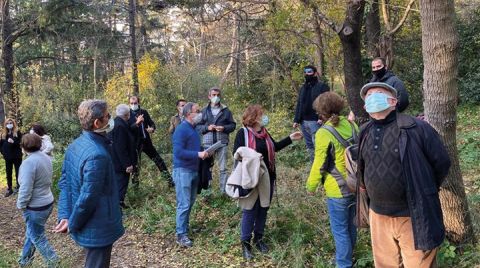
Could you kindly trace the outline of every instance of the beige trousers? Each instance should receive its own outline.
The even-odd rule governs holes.
[[[414,242],[412,224],[410,217],[392,217],[378,214],[370,209],[369,214],[371,237],[374,262],[376,268],[395,268],[399,267],[412,268],[436,268],[436,256],[438,248],[426,251],[420,250],[416,250],[414,246]]]

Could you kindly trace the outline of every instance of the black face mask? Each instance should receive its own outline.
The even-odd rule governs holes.
[[[376,77],[380,79],[381,78],[385,75],[386,71],[386,68],[384,67],[378,70],[374,71],[371,72],[376,76]]]
[[[318,77],[314,75],[305,75],[305,81],[308,83],[312,83],[318,81]]]

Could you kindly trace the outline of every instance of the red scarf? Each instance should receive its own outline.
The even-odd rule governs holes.
[[[273,141],[271,137],[265,127],[262,127],[261,131],[257,132],[251,128],[247,128],[248,132],[248,141],[247,146],[252,149],[256,150],[256,140],[255,138],[261,139],[265,139],[267,147],[268,153],[269,166],[271,170],[271,171],[275,171],[275,149]]]

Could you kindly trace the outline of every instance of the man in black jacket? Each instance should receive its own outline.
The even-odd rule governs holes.
[[[127,190],[130,176],[137,164],[137,160],[135,139],[128,124],[130,116],[130,110],[127,104],[121,104],[116,107],[116,117],[114,120],[114,130],[108,134],[112,142],[112,158],[118,183],[120,206],[123,208],[127,208],[124,201]]]
[[[397,111],[402,112],[408,107],[409,103],[409,96],[404,84],[391,70],[387,70],[384,58],[378,57],[373,59],[371,64],[372,70],[373,75],[370,82],[382,82],[387,84],[391,86],[397,90],[398,98]]]
[[[328,85],[319,80],[316,67],[309,65],[304,68],[305,83],[301,88],[297,100],[293,128],[296,128],[300,125],[309,155],[311,163],[313,162],[314,156],[314,138],[316,131],[320,128],[321,122],[319,119],[317,114],[313,108],[313,102],[319,95],[330,90]]]
[[[129,96],[130,114],[129,124],[135,138],[138,158],[141,159],[141,153],[144,152],[155,164],[163,175],[168,180],[170,187],[174,186],[173,180],[164,161],[153,145],[150,136],[156,129],[155,123],[151,118],[147,110],[140,108],[140,100],[138,96]],[[133,183],[138,183],[138,170],[135,170],[132,180]]]
[[[436,253],[445,236],[445,230],[438,192],[441,185],[448,172],[451,163],[448,154],[437,132],[427,122],[397,112],[397,90],[386,83],[375,82],[366,84],[361,90],[361,96],[365,101],[365,108],[372,119],[361,127],[359,149],[358,172],[366,188],[370,202],[369,221],[375,267],[433,267],[435,263]]]
[[[226,105],[221,104],[221,89],[214,87],[209,90],[208,99],[209,97],[209,103],[202,111],[202,120],[196,127],[197,131],[202,135],[202,147],[206,149],[218,141],[222,142],[225,145],[215,152],[215,160],[219,162],[220,176],[220,181],[219,185],[221,193],[225,193],[225,188],[227,177],[228,148],[229,136],[236,128],[236,123],[234,120],[231,112]]]

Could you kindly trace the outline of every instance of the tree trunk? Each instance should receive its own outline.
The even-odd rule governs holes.
[[[475,240],[462,177],[460,170],[456,144],[456,116],[458,91],[457,84],[457,60],[458,39],[454,24],[455,20],[454,0],[445,0],[441,1],[431,0],[421,0],[422,51],[424,62],[424,80],[423,84],[424,96],[424,104],[426,120],[438,131],[446,145],[452,164],[449,174],[442,186],[440,196],[448,239],[455,243],[463,243]]]
[[[10,1],[8,0],[0,1],[2,12],[2,20],[3,24],[2,31],[2,56],[5,80],[1,94],[0,103],[0,122],[2,126],[6,115],[11,116],[15,114],[14,107],[15,107],[14,84],[14,79],[13,50],[13,41],[9,39],[11,39],[11,35],[13,31],[12,27],[13,27],[9,12],[10,6]]]
[[[139,6],[139,21],[140,25],[139,30],[141,38],[141,43],[139,51],[139,58],[141,58],[148,52],[149,48],[149,39],[147,31],[148,18],[147,17],[146,4]]]
[[[239,20],[236,25],[237,29],[236,28],[237,34],[237,40],[235,56],[235,86],[237,89],[240,85],[240,70],[241,66],[240,61],[240,52],[241,48],[240,31],[240,22],[241,18],[238,18]]]
[[[324,66],[324,55],[323,51],[322,32],[321,25],[317,17],[312,20],[314,21],[314,25],[316,38],[315,42],[316,44],[316,51],[318,63],[317,64],[317,70],[320,77],[322,77],[325,75]]]
[[[136,9],[136,5],[135,0],[129,0],[129,29],[131,41],[131,49],[132,71],[133,93],[133,95],[139,95],[138,73],[137,64],[138,66],[137,54],[136,50],[137,50],[136,44],[135,23]]]
[[[364,84],[364,80],[361,66],[361,31],[362,19],[364,11],[365,1],[359,1],[353,0],[348,2],[344,24],[342,29],[338,34],[342,44],[344,60],[344,65],[345,87],[347,95],[347,99],[350,107],[360,122],[364,122],[369,118],[363,107],[364,104],[360,97],[359,91]]]
[[[228,77],[228,75],[231,71],[231,68],[235,59],[236,45],[237,47],[238,31],[237,25],[239,22],[235,15],[234,25],[232,28],[232,35],[230,52],[229,57],[229,61],[220,82],[219,87],[222,88],[226,81]]]
[[[380,38],[381,27],[380,22],[379,9],[378,0],[373,0],[371,4],[370,10],[366,13],[365,29],[366,35],[366,43],[367,53],[370,58],[380,57],[378,45]]]

